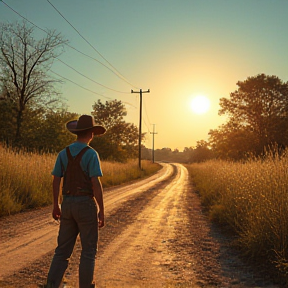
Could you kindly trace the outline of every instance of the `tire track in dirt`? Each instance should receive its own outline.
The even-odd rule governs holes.
[[[177,223],[182,221],[182,215],[178,213],[178,207],[183,203],[179,203],[188,181],[188,174],[186,169],[181,165],[173,165],[175,170],[174,177],[170,179],[161,185],[143,193],[138,197],[128,202],[116,212],[120,214],[119,219],[124,218],[125,227],[117,231],[112,239],[104,239],[102,234],[100,238],[100,248],[96,262],[97,268],[95,274],[96,283],[98,287],[164,287],[163,284],[170,285],[171,281],[175,284],[178,280],[172,275],[173,271],[170,268],[174,256],[168,244],[176,238],[175,231],[175,227]],[[67,287],[78,287],[78,279],[77,266],[75,262],[74,269],[70,270],[67,280]],[[80,252],[80,246],[77,251],[73,259],[78,259]],[[192,270],[189,277],[197,282]],[[104,229],[111,229],[111,226]],[[127,213],[126,218],[123,213]]]
[[[51,215],[52,207],[45,207],[45,208],[13,215],[8,217],[4,217],[0,219],[1,234],[0,235],[0,280],[16,271],[20,270],[24,267],[29,265],[46,254],[55,249],[57,242],[57,237],[59,226],[57,222],[53,220]],[[173,169],[170,165],[164,164],[162,169],[152,176],[143,180],[131,184],[104,190],[104,194],[106,213],[108,214],[130,198],[164,181],[172,175]]]
[[[51,212],[51,207],[45,207],[45,208],[33,211],[26,212],[15,215],[9,217],[5,217],[0,220],[1,231],[0,242],[0,279],[9,274],[32,262],[54,248],[55,248],[58,228],[58,224],[52,219]]]
[[[128,200],[122,203],[122,205],[108,213],[108,217],[106,219],[106,224],[104,228],[100,230],[100,238],[99,251],[97,257],[106,249],[107,245],[116,239],[121,235],[123,236],[130,225],[132,225],[138,215],[154,197],[158,195],[159,191],[174,179],[177,174],[177,168],[173,165],[168,165],[169,167],[167,177],[158,178],[159,181],[155,183],[151,183],[145,188],[149,189],[141,189]],[[78,268],[81,249],[80,239],[78,238],[73,254],[70,260],[69,267],[64,278],[65,287],[78,287]],[[98,268],[98,258],[95,262]],[[130,186],[123,189],[130,189]]]
[[[100,234],[100,245],[96,265],[95,278],[97,287],[106,288],[134,288],[187,287],[198,288],[203,287],[208,288],[253,288],[277,288],[265,274],[258,271],[242,262],[235,251],[230,247],[229,242],[207,219],[203,213],[198,195],[193,190],[187,170],[182,165],[174,164],[177,169],[177,173],[174,178],[167,181],[158,189],[152,189],[147,193],[143,193],[128,201],[112,214],[110,215],[108,225]],[[66,287],[78,287],[78,275],[77,268],[80,248],[79,243],[74,256],[74,266],[68,273],[67,283]]]
[[[249,265],[241,261],[235,250],[231,249],[230,239],[225,237],[214,225],[209,222],[203,213],[199,197],[193,190],[186,168],[179,164],[173,164],[163,173],[149,179],[147,187],[136,183],[133,190],[129,186],[117,188],[113,197],[113,189],[105,191],[104,197],[106,205],[106,226],[100,230],[100,239],[98,256],[96,262],[95,280],[98,288],[125,288],[148,287],[159,288],[188,287],[197,288],[201,287],[210,288],[277,288],[277,285],[273,285],[267,273]],[[50,251],[29,265],[0,281],[0,287],[36,288],[45,282],[53,251]],[[65,287],[78,288],[78,266],[81,247],[78,239],[65,278]],[[6,236],[16,232],[6,230]],[[161,180],[150,185],[157,177]]]
[[[125,229],[122,234],[109,244],[99,256],[98,261],[98,267],[96,275],[97,282],[100,287],[162,287],[163,284],[169,283],[171,273],[166,268],[173,260],[173,255],[167,245],[172,239],[176,238],[174,227],[180,219],[181,215],[177,215],[177,211],[174,206],[179,202],[179,198],[183,191],[185,183],[184,179],[186,175],[183,166],[177,166],[177,173],[175,178],[163,188],[158,193],[154,198],[149,201],[143,210],[137,216],[134,222]],[[109,266],[109,269],[102,269]]]

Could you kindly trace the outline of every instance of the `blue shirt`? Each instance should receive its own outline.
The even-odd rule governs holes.
[[[98,154],[94,149],[90,147],[92,149],[88,149],[84,154],[81,160],[80,164],[82,169],[90,178],[93,177],[97,176],[98,177],[103,176],[102,170],[101,169],[100,162]],[[59,153],[56,160],[54,168],[52,172],[52,175],[60,177],[63,177],[64,171],[62,171],[62,164],[66,172],[66,170],[68,162],[68,158],[66,152],[66,148],[59,152]],[[73,142],[69,147],[72,157],[74,157],[84,148],[89,145],[85,143],[77,142]]]

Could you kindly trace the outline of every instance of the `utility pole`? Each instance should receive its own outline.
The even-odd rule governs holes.
[[[152,161],[154,164],[154,135],[159,133],[155,132],[155,124],[153,124],[153,132],[150,132],[150,134],[153,134],[152,147]]]
[[[140,109],[139,126],[139,167],[141,170],[141,147],[142,125],[142,93],[150,93],[150,89],[149,89],[146,91],[142,91],[142,89],[139,90],[141,91],[135,91],[131,89],[131,93],[139,93],[140,95]]]

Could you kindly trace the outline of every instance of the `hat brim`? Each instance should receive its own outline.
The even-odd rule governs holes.
[[[92,130],[95,136],[96,135],[101,135],[105,133],[106,131],[106,130],[103,126],[97,125],[95,125],[91,127],[83,129],[77,129],[77,120],[73,120],[66,123],[66,127],[68,131],[74,134],[76,134],[80,132],[85,131]]]

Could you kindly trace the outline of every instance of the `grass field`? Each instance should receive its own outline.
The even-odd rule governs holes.
[[[56,155],[48,154],[43,154],[27,153],[21,152],[17,153],[0,146],[0,216],[12,214],[31,208],[35,208],[51,204],[52,202],[52,179],[51,172],[54,166]],[[101,165],[104,175],[101,179],[104,188],[122,184],[130,181],[148,176],[153,174],[160,169],[160,165],[147,161],[142,161],[142,171],[138,167],[138,160],[132,160],[127,163],[115,163],[102,161]]]
[[[249,257],[256,258],[268,259],[281,274],[288,276],[288,153],[281,157],[269,152],[264,159],[256,159],[252,158],[244,163],[213,160],[204,163],[187,165],[189,172],[210,219],[223,227],[228,228],[237,236],[235,244]],[[12,214],[26,209],[44,206],[52,203],[52,179],[51,174],[56,156],[48,154],[16,153],[0,146],[0,216]],[[121,184],[153,174],[161,167],[148,161],[142,161],[143,169],[139,171],[137,159],[126,163],[101,162],[104,176],[101,180],[104,188]]]
[[[282,274],[288,275],[288,158],[287,154],[282,157],[270,153],[263,159],[251,159],[244,163],[238,163],[212,160],[201,164],[192,164],[187,166],[193,181],[210,218],[212,220],[227,228],[237,235],[236,245],[249,257],[254,258],[268,259]]]

